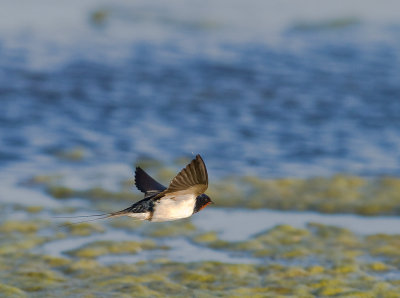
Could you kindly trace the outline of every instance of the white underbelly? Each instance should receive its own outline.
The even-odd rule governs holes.
[[[149,218],[150,214],[151,213],[148,212],[144,213],[130,213],[126,215],[140,220],[147,220]]]
[[[193,214],[196,198],[193,194],[187,194],[186,195],[182,195],[175,197],[165,197],[161,199],[156,203],[151,221],[157,222],[166,221],[170,221],[189,217]]]

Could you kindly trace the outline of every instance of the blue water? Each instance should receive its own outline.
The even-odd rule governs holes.
[[[278,5],[255,1],[251,6],[236,2],[237,8],[229,8],[207,1],[190,5],[177,1],[167,5],[139,1],[135,4],[87,1],[51,7],[45,0],[27,6],[28,14],[9,3],[4,5],[4,12],[9,14],[0,24],[0,171],[6,171],[8,166],[33,162],[39,170],[51,164],[55,169],[65,166],[53,153],[81,146],[87,153],[85,165],[116,163],[131,164],[144,157],[155,158],[168,164],[177,157],[202,153],[212,178],[233,174],[272,177],[331,175],[340,172],[367,176],[400,175],[400,24],[391,12],[397,9],[371,4],[357,10],[349,6],[333,5],[320,11],[320,16],[308,12],[306,0],[297,12],[285,1]],[[91,15],[98,10],[106,10],[105,18],[95,22]],[[334,26],[334,20],[345,21],[343,26]]]

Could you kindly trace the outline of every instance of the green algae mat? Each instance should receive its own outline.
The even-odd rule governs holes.
[[[293,178],[271,179],[262,179],[254,176],[238,177],[228,177],[212,183],[207,191],[210,197],[215,199],[218,207],[239,207],[255,209],[262,208],[281,210],[296,210],[301,211],[310,210],[325,213],[350,213],[364,215],[400,215],[400,178],[394,177],[365,178],[345,175],[336,175],[332,177],[318,177],[305,179]],[[104,200],[117,202],[126,201],[130,202],[141,199],[141,194],[134,189],[133,180],[126,180],[120,181],[121,187],[119,191],[110,191],[100,186],[79,190],[64,186],[62,176],[52,175],[39,175],[31,178],[26,184],[40,186],[51,196],[56,199],[76,198],[76,197],[98,202]],[[174,174],[174,170],[162,170],[155,174],[158,179],[168,181]]]
[[[34,191],[54,201],[56,205],[3,203],[0,210],[0,297],[276,297],[400,297],[400,231],[396,232],[400,202],[400,179],[388,177],[370,179],[341,175],[325,178],[264,180],[253,177],[236,177],[221,179],[210,186],[208,193],[217,205],[189,219],[167,223],[146,223],[126,218],[69,225],[73,220],[55,217],[93,214],[94,210],[111,211],[119,209],[140,198],[140,194],[132,190],[132,181],[128,179],[117,180],[118,190],[111,190],[98,185],[82,189],[69,187],[62,175],[55,173],[35,176],[21,182],[19,187]],[[315,222],[307,221],[303,224],[283,224],[270,216],[274,212],[284,222],[297,215],[306,214],[309,210],[319,212]],[[245,232],[246,222],[241,227],[230,214],[246,215],[250,226],[250,219],[258,216],[257,229]],[[331,217],[331,213],[344,213],[358,225],[365,225],[363,232],[342,223],[343,217]],[[169,178],[174,171],[163,171],[155,174],[161,181]],[[324,218],[330,219],[333,224],[324,224]],[[368,215],[357,218],[351,214]],[[263,219],[265,207],[269,210]]]
[[[327,297],[331,296],[350,297],[400,297],[400,235],[381,235],[357,236],[349,230],[315,223],[301,229],[286,225],[280,225],[242,241],[224,241],[214,232],[201,232],[188,221],[184,224],[170,223],[160,226],[162,233],[155,234],[156,229],[149,224],[138,225],[135,232],[142,234],[143,240],[94,240],[72,249],[64,248],[62,254],[56,255],[45,250],[45,244],[69,239],[73,242],[95,235],[105,236],[103,229],[110,229],[115,233],[119,229],[126,229],[128,225],[108,225],[101,229],[100,225],[87,223],[61,229],[49,222],[38,219],[26,221],[15,220],[2,222],[0,229],[0,296],[5,297],[164,297],[209,297],[213,296],[230,297]],[[210,248],[226,254],[247,256],[250,261],[246,263],[233,263],[216,261],[186,262],[172,261],[151,252],[176,249],[160,243],[166,238],[172,241],[183,237],[205,251]],[[102,256],[122,256],[119,262],[102,262]],[[137,256],[137,261],[125,262],[123,256]],[[74,231],[80,228],[86,232],[80,235]]]

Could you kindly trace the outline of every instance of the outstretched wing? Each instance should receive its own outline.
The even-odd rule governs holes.
[[[145,198],[161,192],[167,189],[166,188],[166,187],[159,183],[155,180],[142,169],[140,167],[136,167],[135,176],[135,182],[136,186],[141,192],[145,193]]]
[[[206,167],[203,160],[200,155],[196,155],[196,158],[191,161],[185,168],[181,170],[171,182],[169,186],[163,193],[164,195],[172,193],[187,194],[194,194],[197,196],[205,192],[208,187],[208,175]]]

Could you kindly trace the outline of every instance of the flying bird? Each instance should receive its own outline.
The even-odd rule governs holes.
[[[135,184],[138,189],[144,193],[144,198],[125,209],[119,211],[106,214],[91,215],[83,217],[100,216],[91,220],[103,219],[122,216],[128,216],[136,219],[156,222],[171,221],[189,217],[203,209],[210,204],[214,202],[204,193],[208,187],[208,173],[204,162],[200,155],[196,155],[194,159],[174,177],[167,188],[155,180],[140,167],[136,167],[135,176]]]

